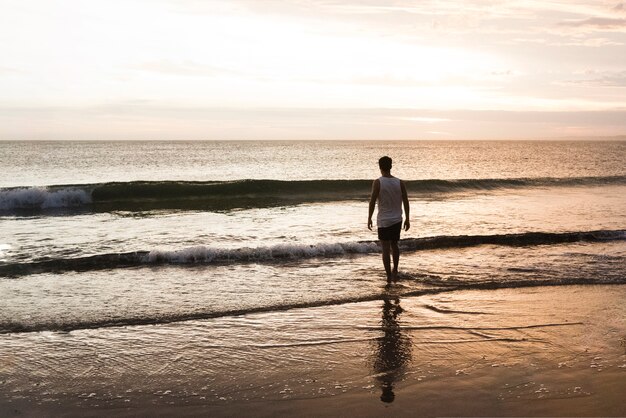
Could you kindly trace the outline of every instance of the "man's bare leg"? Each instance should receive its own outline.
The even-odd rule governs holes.
[[[390,244],[393,260],[393,266],[392,277],[394,280],[398,278],[399,253],[398,241],[391,241]]]
[[[392,278],[391,263],[390,257],[391,249],[391,241],[385,240],[381,240],[382,253],[382,257],[383,263],[387,277],[387,281],[390,282]]]

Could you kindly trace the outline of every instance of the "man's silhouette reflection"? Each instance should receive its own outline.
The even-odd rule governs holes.
[[[410,338],[402,333],[398,321],[398,317],[403,311],[398,297],[385,297],[382,309],[382,329],[384,334],[377,339],[377,348],[374,360],[374,371],[382,389],[381,401],[388,403],[394,402],[395,396],[393,388],[394,382],[402,376],[404,372],[404,367],[410,359],[411,353],[411,343]]]

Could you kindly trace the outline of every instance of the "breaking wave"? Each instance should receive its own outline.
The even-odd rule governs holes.
[[[328,257],[340,257],[346,255],[376,253],[380,251],[377,241],[357,241],[353,242],[305,244],[283,244],[250,248],[246,247],[233,249],[215,248],[201,245],[177,250],[159,250],[110,253],[74,258],[58,258],[22,263],[13,263],[0,265],[0,276],[13,277],[46,272],[83,271],[165,264],[176,264],[181,265],[242,263],[257,262],[280,262],[284,260],[295,260]],[[402,251],[414,251],[435,249],[458,248],[481,245],[523,246],[556,244],[578,242],[598,242],[620,240],[626,240],[626,230],[597,230],[560,233],[538,232],[531,232],[515,234],[439,236],[401,239],[399,244]]]
[[[240,180],[215,182],[165,181],[140,181],[58,186],[6,188],[0,189],[0,213],[18,213],[22,211],[42,211],[56,209],[78,209],[100,211],[127,210],[132,211],[160,209],[223,210],[238,208],[252,208],[315,202],[350,200],[368,198],[371,187],[371,180],[313,180],[291,181],[269,180]],[[406,181],[408,192],[424,195],[518,188],[591,186],[610,185],[626,185],[626,176],[608,176],[602,177],[534,178],[440,180],[436,179]]]
[[[78,188],[65,188],[54,190],[36,187],[34,188],[21,188],[0,190],[0,211],[6,212],[23,210],[36,209],[42,210],[58,208],[77,208],[84,207],[92,203],[90,193],[86,190]]]

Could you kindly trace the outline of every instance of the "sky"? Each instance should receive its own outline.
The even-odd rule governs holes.
[[[626,1],[532,0],[223,0],[0,0],[0,140],[126,140],[335,139],[498,139],[593,138],[626,135]]]

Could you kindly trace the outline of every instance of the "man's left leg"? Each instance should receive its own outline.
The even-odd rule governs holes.
[[[387,277],[387,281],[390,282],[392,278],[392,273],[390,264],[390,253],[391,241],[385,240],[380,240],[381,245],[382,249],[382,257],[383,263]]]

